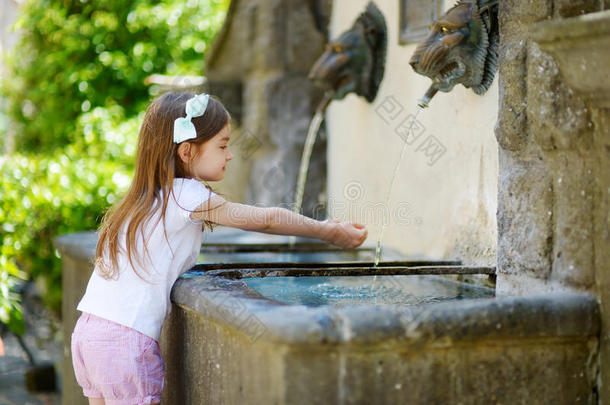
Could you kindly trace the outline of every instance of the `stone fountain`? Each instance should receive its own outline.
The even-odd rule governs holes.
[[[553,0],[533,4],[524,0],[511,0],[498,3],[500,104],[496,135],[500,148],[498,208],[498,267],[463,265],[451,261],[419,262],[401,255],[379,267],[377,278],[391,283],[417,276],[457,292],[453,301],[415,304],[371,303],[314,306],[286,301],[257,288],[268,279],[291,278],[289,288],[301,288],[291,280],[321,277],[324,284],[338,275],[355,278],[375,275],[365,249],[339,261],[326,255],[324,263],[290,260],[230,263],[235,247],[208,239],[211,262],[202,263],[194,270],[204,274],[179,279],[172,292],[173,307],[161,341],[167,363],[167,386],[164,403],[275,403],[282,404],[329,403],[348,404],[511,403],[515,402],[548,404],[603,403],[610,401],[607,364],[610,360],[607,328],[609,279],[605,271],[610,263],[609,191],[610,118],[606,82],[595,78],[608,73],[607,52],[609,16],[607,11],[570,18],[581,11],[592,13],[602,8],[597,1],[572,2]],[[64,292],[75,294],[70,282],[87,274],[92,249],[79,234],[56,242],[64,260]],[[470,287],[484,292],[495,284],[495,298],[464,299],[462,292]],[[65,296],[66,314],[73,310]],[[326,254],[320,246],[315,254]]]

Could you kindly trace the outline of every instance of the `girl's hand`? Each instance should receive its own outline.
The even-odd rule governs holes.
[[[332,219],[329,219],[323,222],[324,226],[324,234],[323,238],[324,240],[342,248],[355,248],[361,245],[366,240],[368,233],[364,225],[358,223],[344,222]]]

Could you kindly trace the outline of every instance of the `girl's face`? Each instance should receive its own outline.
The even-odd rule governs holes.
[[[190,163],[190,167],[193,178],[202,181],[221,181],[224,177],[227,163],[234,158],[229,150],[228,143],[230,139],[230,124],[227,124],[223,129],[212,138],[206,142],[198,146],[199,149]]]

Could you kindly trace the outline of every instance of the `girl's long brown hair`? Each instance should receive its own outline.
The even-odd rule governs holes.
[[[101,275],[106,278],[117,278],[119,273],[118,265],[119,243],[120,234],[124,228],[126,253],[132,267],[138,276],[142,278],[134,265],[134,261],[143,264],[143,255],[148,253],[146,249],[146,237],[143,226],[155,213],[154,205],[161,203],[161,218],[165,228],[165,213],[170,196],[173,195],[173,178],[183,177],[187,178],[191,177],[189,168],[182,161],[178,155],[178,144],[173,142],[173,128],[175,118],[186,116],[185,109],[186,101],[195,95],[189,92],[165,94],[154,100],[147,109],[139,134],[134,178],[126,194],[118,204],[105,213],[100,229],[96,252],[96,265]],[[229,114],[220,102],[210,97],[205,115],[191,119],[196,129],[197,137],[187,141],[195,146],[195,150],[199,151],[199,146],[209,140],[222,130],[229,122]],[[141,238],[145,251],[139,252],[135,250],[137,236]],[[212,225],[205,221],[203,227]]]

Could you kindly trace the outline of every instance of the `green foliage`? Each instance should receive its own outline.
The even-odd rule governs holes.
[[[94,158],[73,156],[66,154],[36,158],[17,154],[5,159],[0,164],[0,221],[2,228],[0,235],[0,263],[8,264],[15,269],[17,264],[34,278],[42,278],[47,289],[44,293],[45,300],[54,310],[59,311],[61,300],[61,263],[52,243],[56,235],[97,228],[103,212],[109,204],[113,203],[129,184],[131,174],[125,166],[117,162],[98,160]]]
[[[16,27],[21,35],[18,44],[4,59],[8,73],[0,83],[0,135],[2,139],[9,126],[14,128],[16,152],[10,155],[0,155],[0,320],[18,333],[23,329],[17,296],[12,290],[20,277],[36,277],[45,286],[44,297],[52,309],[59,311],[61,300],[61,262],[52,244],[57,235],[98,228],[103,212],[127,189],[131,178],[138,131],[146,105],[156,90],[145,85],[145,78],[153,73],[199,75],[203,71],[204,54],[223,21],[230,0],[142,0],[138,1],[88,0],[70,1],[28,0],[21,7]]]
[[[22,335],[24,331],[24,323],[22,315],[19,297],[15,290],[15,288],[20,280],[24,278],[24,275],[11,260],[7,260],[6,256],[0,254],[0,322],[4,323],[12,331],[17,334]]]
[[[68,143],[77,142],[82,135],[77,131],[75,122],[80,115],[96,107],[120,106],[128,117],[142,110],[149,94],[143,80],[153,72],[172,74],[200,74],[203,68],[203,55],[221,24],[228,0],[188,1],[111,1],[107,0],[75,1],[30,0],[23,5],[16,27],[21,33],[21,39],[7,60],[10,73],[2,85],[9,101],[8,113],[12,120],[19,125],[16,145],[19,150],[51,151]]]

